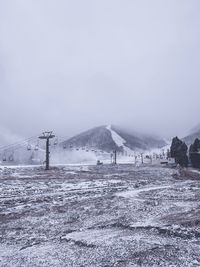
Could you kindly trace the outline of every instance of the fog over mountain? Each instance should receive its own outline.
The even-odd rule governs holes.
[[[200,62],[200,19],[199,14],[200,0],[171,0],[167,1],[153,0],[104,0],[98,1],[36,0],[0,1],[0,131],[3,139],[9,139],[7,133],[11,134],[9,141],[16,137],[27,137],[38,134],[44,130],[52,130],[58,135],[69,137],[96,126],[114,124],[127,129],[157,134],[163,137],[171,137],[175,135],[185,136],[190,129],[200,122],[197,116],[200,111],[199,99],[200,95],[200,80],[199,76]]]
[[[200,125],[197,126],[191,130],[189,134],[185,137],[184,136],[183,141],[184,141],[188,144],[186,145],[191,145],[197,138],[200,139]]]
[[[125,131],[116,126],[108,125],[110,126],[103,126],[94,128],[80,134],[62,142],[61,145],[64,149],[77,148],[90,148],[97,149],[109,152],[115,150],[119,152],[124,152],[128,149],[128,153],[134,153],[131,151],[137,150],[141,150],[141,151],[150,149],[155,148],[161,148],[167,145],[164,140],[155,137],[149,136],[143,136],[128,132]]]

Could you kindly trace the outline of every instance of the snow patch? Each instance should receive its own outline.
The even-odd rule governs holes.
[[[145,192],[155,190],[161,189],[165,189],[171,187],[167,185],[165,186],[160,186],[145,188],[140,189],[132,190],[127,191],[118,193],[116,195],[121,197],[128,198],[133,198],[138,196],[140,194],[138,193]]]
[[[124,151],[130,154],[134,153],[133,152],[131,149],[126,146],[125,145],[126,141],[118,134],[113,130],[112,131],[111,125],[107,126],[106,129],[110,131],[112,138],[115,143],[118,147],[123,147]]]

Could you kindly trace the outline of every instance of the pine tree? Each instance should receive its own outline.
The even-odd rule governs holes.
[[[194,168],[200,168],[200,141],[199,139],[195,139],[194,143],[190,146],[189,152],[190,158],[191,163]]]
[[[188,165],[188,158],[187,154],[188,148],[186,144],[177,137],[176,137],[174,138],[173,138],[171,147],[170,149],[171,157],[175,158],[176,163],[183,167],[187,167]]]

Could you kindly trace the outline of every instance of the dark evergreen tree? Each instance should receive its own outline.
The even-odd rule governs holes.
[[[171,157],[175,158],[176,163],[183,167],[187,167],[188,165],[188,158],[187,154],[188,148],[186,144],[177,137],[176,137],[174,138],[173,138],[171,147],[170,149]]]
[[[189,152],[190,158],[191,163],[194,168],[200,168],[200,141],[199,139],[195,139],[194,143],[190,146]]]

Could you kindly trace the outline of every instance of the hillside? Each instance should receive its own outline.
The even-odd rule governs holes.
[[[130,133],[118,127],[114,126],[101,126],[89,130],[73,137],[63,142],[62,142],[61,146],[67,149],[74,148],[85,148],[101,150],[108,152],[115,150],[123,152],[131,150],[131,151],[136,150],[147,150],[155,148],[160,148],[166,145],[165,141],[159,138],[154,137],[145,135],[138,135]]]

